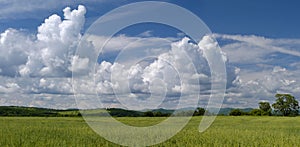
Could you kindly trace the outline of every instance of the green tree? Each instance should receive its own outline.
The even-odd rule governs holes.
[[[262,111],[261,109],[254,109],[249,112],[249,114],[253,116],[261,116],[263,112]]]
[[[229,114],[229,115],[234,116],[240,116],[244,114],[244,112],[239,109],[233,109]]]
[[[205,109],[204,108],[200,108],[200,107],[196,109],[193,115],[194,116],[200,116],[204,115],[205,111]]]
[[[298,111],[299,107],[298,101],[292,95],[288,94],[276,94],[275,97],[277,98],[275,103],[273,104],[272,105],[275,111],[275,112],[279,113],[284,116],[294,116],[298,115]]]
[[[148,112],[144,112],[144,116],[149,117],[154,117],[154,113],[151,111],[146,111]]]
[[[269,102],[259,102],[259,108],[262,112],[261,115],[271,115],[272,109]]]

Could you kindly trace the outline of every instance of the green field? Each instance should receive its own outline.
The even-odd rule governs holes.
[[[218,117],[211,127],[204,133],[198,133],[198,127],[201,117],[194,117],[182,131],[169,140],[155,146],[192,146],[190,147],[199,146],[300,146],[300,117],[265,117],[243,116],[238,117],[228,116],[221,116],[223,117]],[[107,141],[95,133],[88,126],[82,118],[78,117],[72,117],[68,118],[62,117],[50,117],[46,118],[42,117],[0,117],[0,146],[29,146],[90,146],[117,146],[117,145]],[[122,117],[117,120],[136,126],[146,126],[157,123],[166,118],[156,118],[140,117],[136,118],[130,117]]]

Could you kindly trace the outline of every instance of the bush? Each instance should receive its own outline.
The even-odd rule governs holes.
[[[250,111],[249,114],[253,116],[262,116],[263,114],[262,110],[258,109],[254,109]]]
[[[238,116],[245,115],[245,113],[239,109],[234,109],[228,114],[231,116]]]

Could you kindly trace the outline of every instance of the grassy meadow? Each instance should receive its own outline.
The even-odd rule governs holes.
[[[203,133],[198,133],[198,127],[201,117],[193,117],[187,126],[183,130],[173,137],[165,142],[154,146],[192,146],[190,147],[199,146],[300,146],[300,117],[269,117],[241,116],[237,117],[231,116],[219,116],[208,130]],[[58,146],[62,147],[67,146],[119,146],[107,141],[95,133],[85,122],[81,117],[0,117],[0,147],[9,146],[17,146],[15,147],[23,146],[27,147],[38,146]],[[164,117],[121,117],[117,120],[135,126],[148,126],[158,123],[164,119]]]

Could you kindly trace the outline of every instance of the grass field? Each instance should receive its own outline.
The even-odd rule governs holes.
[[[300,146],[300,117],[265,117],[243,116],[239,117],[224,116],[218,117],[211,127],[204,133],[198,133],[198,127],[201,117],[194,117],[182,131],[169,140],[155,146],[192,146],[190,147],[199,146]],[[0,117],[0,146],[31,146],[98,146],[118,146],[107,141],[95,133],[87,125],[81,117],[73,117],[67,118],[61,117],[57,118],[53,117],[46,118],[38,117]],[[117,119],[123,122],[136,126],[145,126],[159,122],[166,118],[150,118],[144,117],[136,118],[125,117]]]

